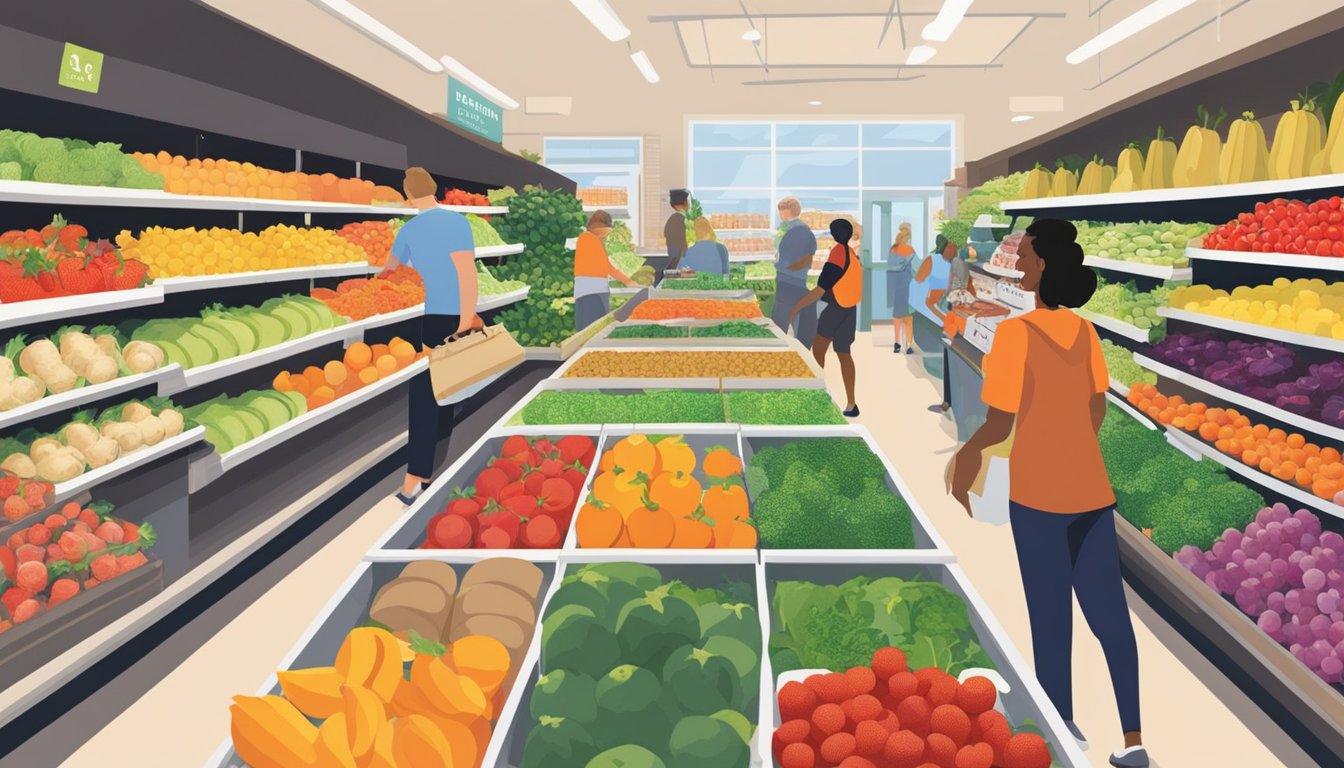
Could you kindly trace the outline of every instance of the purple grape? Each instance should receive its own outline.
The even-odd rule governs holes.
[[[1282,626],[1282,622],[1279,613],[1271,609],[1261,613],[1257,621],[1257,625],[1264,631],[1271,634],[1278,633]]]
[[[1324,614],[1329,615],[1335,611],[1339,601],[1337,595],[1329,592],[1323,592],[1317,595],[1317,608]]]
[[[1276,591],[1270,593],[1266,599],[1267,608],[1277,614],[1284,611],[1284,597],[1283,593]]]
[[[1323,658],[1320,663],[1320,670],[1327,682],[1339,682],[1342,673],[1344,673],[1344,661],[1337,656],[1332,654]]]

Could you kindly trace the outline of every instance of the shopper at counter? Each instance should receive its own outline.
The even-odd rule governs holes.
[[[439,207],[437,200],[437,183],[423,167],[411,167],[405,172],[403,189],[408,200],[419,212],[397,232],[383,274],[402,264],[416,268],[424,282],[425,300],[421,326],[421,342],[427,347],[437,346],[453,335],[461,335],[482,325],[476,311],[478,292],[474,239],[470,224],[464,215]],[[405,505],[411,504],[424,488],[433,472],[434,453],[439,440],[439,407],[434,395],[429,371],[414,376],[409,385],[408,461],[403,486],[395,497]]]
[[[926,307],[941,320],[945,320],[950,305],[946,299],[951,290],[952,281],[957,272],[956,265],[959,261],[964,268],[966,264],[959,254],[959,246],[940,233],[936,239],[934,251],[920,266],[914,280],[922,283],[930,278],[933,266],[933,257],[938,254],[949,263],[949,276],[946,280],[935,278],[935,282],[931,284],[926,299]],[[928,407],[929,411],[946,415],[951,411],[951,387],[949,373],[949,352],[945,344],[942,350],[942,370],[943,394],[941,403]],[[963,289],[969,290],[969,267],[966,267],[966,276]]]
[[[664,237],[667,247],[668,257],[667,270],[676,269],[687,250],[686,222],[685,213],[689,208],[689,202],[690,194],[689,190],[680,189],[669,192],[669,199],[673,212],[666,221],[664,229]]]
[[[786,197],[779,201],[777,210],[785,231],[777,246],[776,271],[776,293],[772,320],[786,335],[792,325],[796,338],[806,347],[812,347],[817,329],[817,316],[814,302],[808,303],[794,316],[790,314],[808,292],[807,285],[808,271],[817,250],[817,241],[810,227],[800,219],[802,204],[796,197]]]
[[[857,329],[857,308],[862,296],[863,267],[852,244],[856,238],[855,225],[844,219],[835,219],[830,224],[830,233],[837,244],[833,247],[819,277],[817,287],[805,294],[794,306],[789,317],[791,324],[803,308],[809,308],[820,299],[827,303],[819,318],[815,338],[811,348],[818,365],[824,368],[827,351],[833,346],[840,362],[843,383],[846,393],[846,407],[843,414],[852,419],[859,415],[855,391],[856,371],[851,352]]]
[[[689,248],[681,262],[681,268],[689,268],[698,273],[709,273],[727,277],[729,270],[729,253],[725,245],[717,241],[716,233],[706,216],[694,221],[694,228],[696,243]]]
[[[575,249],[574,276],[575,320],[576,332],[583,330],[610,311],[610,280],[615,279],[630,287],[637,286],[633,280],[618,269],[610,259],[605,248],[604,241],[613,229],[612,218],[608,212],[599,210],[591,215],[585,231],[578,237]]]
[[[910,287],[913,275],[912,261],[915,251],[911,244],[911,226],[909,222],[902,222],[899,226],[895,241],[890,250],[890,257],[886,274],[888,297],[892,310],[895,339],[893,352],[899,354],[904,347],[905,354],[913,354],[913,320],[909,301]]]
[[[1039,219],[1028,228],[1018,250],[1022,289],[1036,293],[1036,310],[998,324],[992,348],[984,360],[983,399],[989,408],[986,422],[955,456],[951,493],[970,513],[968,493],[981,468],[983,451],[1014,436],[1009,461],[1009,514],[1027,602],[1037,678],[1078,741],[1086,743],[1073,720],[1072,679],[1072,598],[1075,593],[1089,627],[1100,642],[1108,664],[1124,734],[1124,748],[1110,756],[1112,765],[1130,768],[1150,765],[1141,735],[1137,649],[1120,572],[1114,516],[1116,503],[1097,437],[1106,413],[1109,379],[1098,336],[1091,324],[1070,310],[1084,305],[1097,289],[1097,275],[1083,264],[1084,252],[1075,241],[1077,229],[1067,221]]]

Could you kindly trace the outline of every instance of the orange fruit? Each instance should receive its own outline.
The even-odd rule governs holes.
[[[398,366],[396,358],[389,354],[385,354],[376,358],[375,365],[380,376],[385,376],[389,375],[397,370]]]
[[[326,384],[334,389],[340,388],[345,382],[349,376],[349,370],[342,361],[330,361],[324,366],[323,370]]]
[[[376,382],[380,377],[377,367],[367,366],[358,370],[357,375],[359,381],[361,385],[367,385]]]

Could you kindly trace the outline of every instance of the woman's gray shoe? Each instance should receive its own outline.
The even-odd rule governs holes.
[[[1148,755],[1144,746],[1135,746],[1113,753],[1110,757],[1110,764],[1119,768],[1146,768],[1150,765]]]
[[[1085,737],[1075,722],[1071,720],[1066,720],[1065,724],[1071,734],[1081,749],[1085,751],[1089,749],[1089,745]]]

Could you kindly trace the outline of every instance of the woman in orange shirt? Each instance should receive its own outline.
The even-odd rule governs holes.
[[[614,227],[609,212],[598,210],[591,215],[586,230],[578,237],[575,249],[574,278],[575,320],[576,332],[580,332],[610,311],[610,280],[615,279],[627,286],[633,287],[637,284],[618,269],[610,259],[605,249],[604,241]]]
[[[1037,678],[1078,741],[1087,744],[1073,721],[1071,662],[1073,599],[1075,593],[1090,628],[1103,647],[1120,713],[1125,747],[1111,756],[1111,764],[1125,768],[1142,768],[1150,764],[1141,739],[1137,651],[1120,572],[1114,517],[1116,502],[1099,447],[1098,433],[1105,415],[1109,378],[1095,328],[1069,309],[1084,305],[1096,290],[1097,275],[1083,264],[1083,251],[1075,241],[1077,229],[1066,221],[1041,219],[1029,226],[1019,248],[1018,269],[1023,272],[1021,287],[1036,294],[1036,310],[998,324],[990,353],[983,359],[983,399],[989,407],[986,422],[956,455],[951,490],[955,499],[970,511],[968,493],[982,465],[982,451],[1014,435],[1009,462],[1010,519],[1028,608]]]

